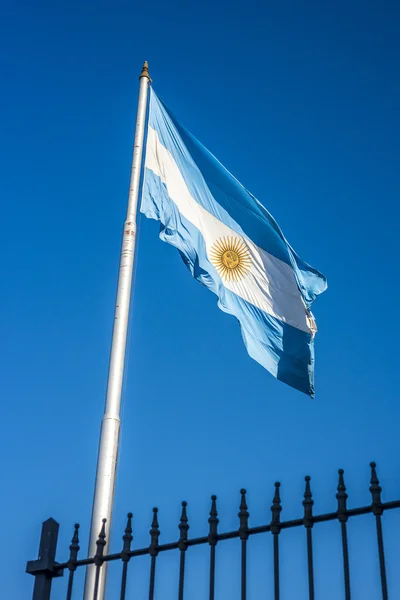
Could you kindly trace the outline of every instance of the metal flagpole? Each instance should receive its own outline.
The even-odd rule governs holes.
[[[150,79],[146,60],[139,78],[140,84],[131,175],[128,199],[127,217],[124,224],[114,321],[105,409],[101,429],[91,526],[89,556],[94,556],[96,552],[96,541],[101,528],[103,519],[107,519],[107,537],[109,541],[114,494],[120,427],[120,408],[130,303],[136,232],[136,219],[145,124],[148,90]],[[96,570],[95,566],[88,566],[86,576],[84,600],[93,600],[94,594]],[[100,570],[97,600],[103,600],[104,596],[106,575],[106,563]]]

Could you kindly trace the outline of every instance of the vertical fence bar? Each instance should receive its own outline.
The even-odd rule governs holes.
[[[304,509],[304,517],[303,522],[306,529],[307,545],[308,570],[309,592],[309,600],[315,600],[314,591],[314,580],[313,557],[312,535],[313,519],[312,509],[314,502],[312,499],[312,495],[310,485],[310,476],[305,477],[306,484],[303,503]]]
[[[183,600],[184,594],[184,586],[185,564],[185,557],[187,549],[187,545],[188,533],[189,528],[187,514],[186,510],[187,502],[182,502],[182,512],[179,526],[180,532],[179,546],[180,554],[179,584],[178,600]]]
[[[273,536],[274,564],[274,600],[279,600],[280,596],[279,560],[279,535],[281,530],[280,521],[280,514],[282,510],[279,487],[280,489],[280,482],[275,482],[275,492],[271,509],[272,514],[271,527],[271,532]]]
[[[98,596],[99,586],[100,572],[103,564],[103,560],[104,548],[106,544],[106,538],[105,525],[107,520],[103,518],[102,523],[102,527],[96,542],[96,546],[97,550],[94,558],[95,572],[95,580],[94,587],[93,600],[97,600]]]
[[[372,497],[372,511],[375,516],[376,522],[377,536],[380,570],[382,594],[382,600],[388,600],[387,582],[385,561],[383,537],[381,517],[383,512],[381,497],[382,489],[377,475],[375,462],[370,462],[371,471],[370,490]]]
[[[158,553],[158,542],[160,534],[158,520],[157,518],[158,508],[153,508],[153,518],[150,532],[151,540],[150,548],[149,552],[151,557],[150,576],[149,595],[149,600],[154,600],[155,579],[156,565],[156,560]]]
[[[59,525],[54,519],[50,518],[43,523],[42,527],[38,557],[38,559],[27,563],[26,572],[34,576],[35,580],[33,595],[33,600],[50,600],[52,578],[63,576],[63,571],[53,569],[56,564],[55,558],[57,545]]]
[[[80,549],[78,531],[79,533],[79,524],[75,524],[74,532],[71,543],[70,548],[70,554],[68,564],[69,574],[67,592],[66,600],[71,600],[72,594],[74,575],[76,568],[76,563],[78,555]]]
[[[348,548],[347,529],[348,514],[346,514],[347,508],[347,500],[348,496],[346,492],[346,487],[344,481],[344,473],[343,469],[339,469],[339,479],[336,497],[338,505],[337,511],[339,520],[341,527],[343,562],[344,575],[345,595],[345,600],[351,600],[350,583],[350,574]]]
[[[125,600],[126,590],[127,576],[128,564],[130,560],[130,556],[131,544],[133,539],[132,530],[132,513],[128,513],[127,518],[127,522],[123,537],[123,549],[121,553],[121,559],[123,563],[122,570],[120,600]]]
[[[248,529],[248,522],[249,516],[248,507],[246,501],[246,490],[241,488],[241,497],[240,510],[238,515],[240,520],[239,535],[241,542],[241,600],[246,600],[247,590],[247,541],[249,536]]]
[[[208,540],[210,547],[210,573],[209,596],[209,600],[214,600],[215,594],[215,557],[217,541],[218,525],[219,522],[217,509],[216,504],[217,497],[214,494],[211,498],[212,502],[209,519],[208,518],[209,526],[209,531]]]

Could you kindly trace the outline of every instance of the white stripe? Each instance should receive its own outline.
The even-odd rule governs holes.
[[[246,236],[238,234],[206,210],[192,197],[181,173],[172,155],[161,143],[155,130],[149,126],[148,133],[145,166],[154,172],[166,186],[169,196],[183,216],[200,231],[204,238],[208,257],[210,260],[210,249],[217,240],[225,236],[243,240],[249,249],[251,258],[251,266],[249,272],[239,281],[223,281],[224,286],[245,300],[274,317],[303,331],[310,332],[312,328],[306,312],[305,306],[297,285],[292,268],[288,265],[257,246]]]

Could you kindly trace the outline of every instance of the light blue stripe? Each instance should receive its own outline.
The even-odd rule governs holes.
[[[224,311],[235,316],[240,322],[243,338],[249,355],[280,380],[309,395],[314,396],[314,362],[313,341],[310,335],[280,321],[242,299],[225,287],[218,273],[207,257],[204,238],[198,229],[185,219],[169,196],[166,187],[158,176],[146,167],[141,210],[147,217],[161,221],[160,238],[178,249],[185,263],[194,277],[218,296],[218,305]]]
[[[284,262],[292,266],[299,289],[307,305],[310,306],[315,297],[326,289],[327,285],[325,277],[299,258],[287,241],[275,220],[260,202],[237,181],[205,147],[189,132],[180,123],[151,89],[149,124],[157,133],[162,144],[172,155],[193,198],[209,212],[239,234],[244,234],[258,246]]]

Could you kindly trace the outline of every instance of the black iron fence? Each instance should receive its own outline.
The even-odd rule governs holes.
[[[371,463],[370,491],[373,502],[363,507],[348,509],[343,470],[339,470],[339,478],[336,497],[337,503],[335,512],[319,515],[313,515],[313,501],[309,476],[305,477],[304,509],[302,518],[282,522],[280,516],[282,509],[279,483],[275,483],[275,491],[271,508],[272,518],[269,524],[249,528],[249,515],[245,490],[241,489],[241,498],[238,516],[239,529],[219,534],[218,527],[217,497],[212,495],[208,533],[204,537],[189,539],[188,534],[187,502],[182,502],[182,511],[179,526],[179,540],[165,544],[159,544],[160,531],[158,521],[157,508],[153,508],[153,517],[150,533],[150,545],[143,548],[132,550],[132,513],[128,514],[121,553],[103,555],[106,542],[106,521],[103,522],[97,541],[97,551],[94,557],[79,559],[79,525],[76,523],[67,561],[60,563],[56,561],[56,553],[59,523],[51,519],[43,523],[38,560],[28,562],[26,571],[35,577],[33,600],[50,600],[52,580],[68,573],[66,600],[72,600],[75,571],[79,568],[94,565],[96,572],[96,582],[93,600],[98,600],[98,583],[101,570],[106,563],[120,560],[122,567],[119,596],[121,600],[126,600],[126,587],[130,560],[147,554],[150,558],[148,596],[150,600],[154,600],[156,585],[156,570],[158,555],[171,551],[178,551],[180,556],[179,564],[178,599],[183,600],[185,591],[185,558],[189,548],[201,545],[209,545],[209,600],[215,600],[216,547],[218,543],[238,538],[241,546],[241,570],[240,574],[241,600],[247,600],[247,544],[250,536],[266,533],[272,534],[273,552],[274,600],[280,600],[280,565],[279,542],[281,532],[287,529],[305,527],[308,571],[308,592],[310,600],[314,600],[313,528],[315,524],[337,520],[340,526],[342,551],[344,596],[346,600],[351,600],[351,574],[347,535],[347,522],[349,518],[370,514],[375,518],[377,539],[377,554],[379,559],[381,599],[388,600],[388,594],[382,525],[382,515],[384,511],[400,507],[400,500],[383,503],[381,499],[382,490],[377,476],[375,463]]]

